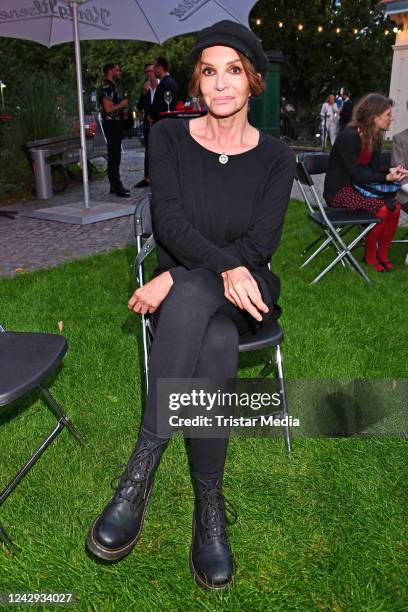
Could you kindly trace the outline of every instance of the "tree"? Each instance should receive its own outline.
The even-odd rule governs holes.
[[[295,106],[298,114],[315,113],[329,93],[337,91],[342,87],[350,89],[355,99],[370,91],[388,92],[392,55],[393,27],[384,16],[375,9],[378,0],[342,0],[340,8],[333,9],[333,0],[275,0],[260,0],[251,12],[252,28],[262,40],[265,49],[281,49],[286,57],[282,70],[282,91]],[[390,35],[384,35],[387,28]]]
[[[83,82],[87,100],[90,89],[99,85],[103,77],[102,68],[105,63],[112,61],[120,63],[122,68],[122,81],[120,86],[123,92],[127,92],[130,99],[136,102],[145,77],[143,68],[147,61],[153,61],[159,55],[164,55],[170,58],[173,73],[180,86],[180,97],[184,98],[187,94],[187,83],[192,69],[188,57],[194,42],[194,35],[185,35],[173,38],[160,45],[138,41],[105,40],[85,41],[81,43]],[[75,92],[75,64],[74,47],[72,43],[58,45],[49,49],[37,43],[16,39],[0,38],[0,52],[1,78],[7,85],[7,101],[10,108],[18,105],[20,87],[29,74],[45,72],[63,82],[70,84]]]

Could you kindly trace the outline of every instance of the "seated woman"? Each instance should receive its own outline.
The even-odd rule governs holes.
[[[393,266],[389,260],[388,251],[398,225],[400,206],[395,199],[395,187],[393,183],[402,181],[408,173],[401,165],[395,168],[382,168],[380,155],[383,135],[389,128],[392,120],[392,101],[380,94],[372,93],[361,99],[354,109],[352,120],[338,136],[331,152],[324,187],[324,196],[329,206],[356,210],[361,209],[373,213],[383,221],[375,226],[365,238],[365,262],[377,271],[392,270]]]
[[[192,95],[201,97],[209,110],[206,116],[190,120],[164,119],[154,126],[150,135],[149,156],[151,166],[152,208],[159,264],[153,279],[135,292],[129,301],[129,308],[138,313],[154,313],[156,327],[150,355],[149,393],[139,436],[115,495],[91,527],[86,544],[93,554],[108,561],[123,558],[135,545],[140,533],[156,470],[171,436],[171,431],[163,435],[157,414],[167,408],[158,404],[157,381],[161,378],[183,379],[202,378],[221,380],[235,378],[238,364],[239,335],[262,323],[265,317],[278,317],[279,279],[268,270],[268,262],[278,246],[295,173],[295,158],[286,145],[251,126],[248,121],[248,99],[264,90],[262,78],[267,71],[267,59],[256,36],[244,26],[230,21],[222,21],[200,32],[192,55],[195,65],[191,86]],[[234,564],[226,533],[225,501],[221,490],[228,440],[226,436],[212,439],[192,438],[189,442],[195,500],[190,565],[195,581],[204,589],[225,589],[233,580]],[[174,495],[170,488],[165,495]]]

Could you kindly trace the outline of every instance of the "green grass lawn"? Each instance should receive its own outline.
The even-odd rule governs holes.
[[[331,439],[295,437],[293,458],[289,463],[281,438],[231,439],[225,477],[225,493],[238,509],[239,521],[228,532],[238,567],[235,585],[227,594],[202,593],[191,579],[188,565],[193,499],[182,439],[175,439],[167,450],[159,470],[140,543],[126,559],[111,565],[97,562],[85,553],[86,530],[111,495],[110,481],[132,449],[140,417],[142,384],[137,346],[140,342],[138,317],[128,313],[126,303],[132,289],[133,249],[129,247],[109,254],[82,259],[55,269],[0,280],[0,319],[8,329],[56,332],[59,320],[70,345],[61,373],[51,382],[51,389],[86,438],[86,446],[81,449],[65,430],[1,508],[0,521],[23,550],[15,556],[0,547],[0,591],[76,591],[78,610],[188,611],[193,610],[295,611],[404,611],[408,609],[407,494],[408,447],[405,439],[380,437]],[[299,252],[316,235],[300,203],[292,201],[281,246],[273,265],[281,278],[286,376],[293,379],[358,378],[407,378],[408,329],[406,312],[407,276],[404,245],[394,245],[390,256],[397,266],[393,274],[377,274],[370,288],[355,274],[338,266],[317,287],[308,284],[328,258],[328,253],[301,272]],[[0,489],[53,425],[53,417],[31,395],[34,405],[25,399],[0,413]],[[253,376],[261,362],[260,355],[244,356],[240,376]]]

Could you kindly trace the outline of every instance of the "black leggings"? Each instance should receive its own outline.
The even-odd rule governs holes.
[[[248,314],[233,306],[224,296],[222,277],[204,269],[187,270],[183,268],[172,269],[174,283],[167,297],[160,307],[150,357],[149,392],[142,425],[144,430],[156,435],[157,431],[156,411],[157,407],[157,379],[161,377],[166,378],[235,378],[238,365],[239,335],[250,330],[254,319]],[[228,442],[227,438],[205,439],[190,438],[190,456],[193,472],[200,477],[207,479],[221,477],[224,469]]]

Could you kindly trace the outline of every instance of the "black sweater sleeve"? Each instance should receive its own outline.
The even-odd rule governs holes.
[[[296,162],[293,153],[287,148],[281,145],[282,149],[270,172],[259,204],[252,219],[251,226],[246,233],[234,242],[236,249],[250,268],[260,267],[267,263],[278,247],[282,233],[284,220],[289,201],[294,179]]]
[[[183,210],[178,175],[180,171],[178,167],[175,146],[171,141],[164,123],[158,122],[151,131],[149,142],[149,159],[151,168],[152,214],[155,234],[160,242],[188,269],[201,268],[208,269],[217,273],[243,265],[241,261],[226,249],[219,248],[198,231],[187,218]]]
[[[358,160],[360,148],[360,141],[357,133],[350,129],[340,133],[334,145],[336,154],[340,159],[348,174],[350,181],[357,184],[382,183],[386,181],[387,173],[375,170],[369,165],[364,166],[358,164]]]

